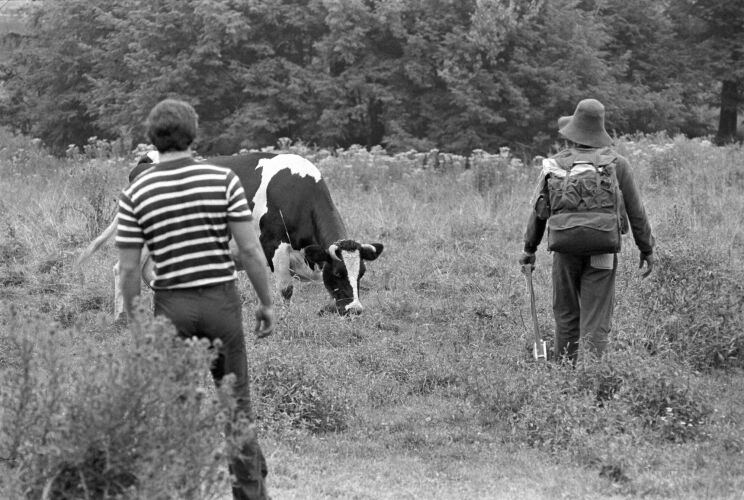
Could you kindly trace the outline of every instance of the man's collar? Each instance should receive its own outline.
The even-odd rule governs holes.
[[[188,158],[192,157],[192,152],[190,148],[184,151],[171,151],[159,154],[159,162],[161,163]]]

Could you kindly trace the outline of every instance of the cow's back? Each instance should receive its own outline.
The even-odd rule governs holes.
[[[231,169],[239,178],[244,189],[246,197],[252,210],[254,197],[261,183],[261,172],[256,169],[260,160],[274,157],[278,154],[267,152],[251,152],[243,154],[228,156],[221,156],[210,158],[206,162]]]
[[[316,166],[304,158],[291,154],[280,154],[264,152],[253,152],[245,154],[209,158],[207,162],[232,169],[240,180],[256,222],[262,244],[269,259],[273,254],[273,249],[282,241],[288,242],[296,251],[310,244],[319,244],[326,248],[335,241],[346,238],[346,229],[334,205],[327,187]]]

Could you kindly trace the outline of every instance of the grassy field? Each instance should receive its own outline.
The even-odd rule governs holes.
[[[718,148],[701,141],[653,137],[619,141],[618,150],[630,159],[657,238],[659,267],[649,279],[640,280],[632,238],[625,240],[618,273],[616,309],[610,356],[604,363],[568,368],[532,362],[528,295],[517,263],[535,172],[528,166],[514,171],[484,156],[466,173],[459,162],[421,169],[422,155],[386,156],[382,152],[342,151],[336,155],[295,147],[323,170],[339,210],[355,240],[385,244],[384,254],[370,265],[361,285],[365,314],[350,319],[316,314],[328,300],[321,284],[297,283],[292,304],[280,304],[277,334],[259,342],[249,337],[249,355],[260,435],[270,466],[269,487],[274,499],[742,498],[744,487],[744,251],[744,225],[744,151],[739,147]],[[92,259],[82,284],[70,269],[76,255],[108,222],[132,159],[107,158],[109,150],[99,144],[68,160],[55,160],[23,139],[5,134],[0,155],[0,294],[0,371],[4,380],[0,413],[0,496],[81,498],[93,491],[130,498],[170,498],[158,489],[196,477],[203,490],[179,490],[178,498],[229,498],[222,466],[206,460],[219,451],[221,441],[210,405],[175,409],[169,395],[211,388],[197,346],[174,348],[147,335],[167,336],[162,326],[148,325],[144,336],[113,325],[111,268],[117,253],[110,245]],[[540,247],[535,278],[540,324],[546,338],[551,336],[550,255]],[[254,298],[242,278],[247,321]],[[159,364],[165,354],[177,360]]]

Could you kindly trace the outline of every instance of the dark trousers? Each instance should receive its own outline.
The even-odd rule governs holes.
[[[591,266],[591,257],[554,253],[552,274],[553,286],[553,311],[556,325],[555,340],[555,352],[559,359],[566,357],[573,363],[577,362],[580,338],[584,344],[584,348],[599,358],[606,351],[614,307],[615,278],[617,265],[617,256],[613,256],[612,269],[598,269]]]
[[[219,339],[222,343],[217,358],[211,369],[215,384],[219,385],[224,376],[231,373],[235,376],[235,393],[238,411],[252,419],[250,392],[244,333],[242,326],[242,307],[235,285],[232,281],[226,284],[199,288],[166,290],[154,290],[154,314],[166,316],[173,322],[180,336],[187,338],[194,337],[206,338],[212,341]],[[255,433],[254,431],[241,448],[240,456],[230,462],[230,471],[237,478],[233,486],[233,495],[236,500],[263,500],[268,498],[265,483],[267,472],[267,465]]]

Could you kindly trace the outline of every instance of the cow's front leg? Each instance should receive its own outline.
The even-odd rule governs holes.
[[[275,250],[271,259],[271,266],[273,266],[273,271],[277,289],[285,300],[288,302],[293,294],[293,283],[290,271],[290,265],[291,245],[281,242]],[[231,255],[238,271],[243,270],[242,264],[239,258],[237,247],[231,239],[230,244]],[[265,245],[263,250],[267,251]]]
[[[277,288],[285,300],[289,301],[293,293],[293,283],[290,271],[290,258],[291,246],[286,243],[281,243],[276,250],[272,259]]]

